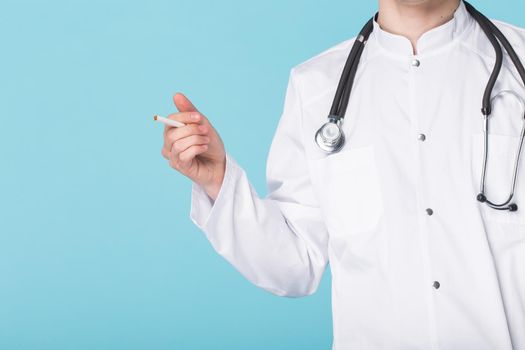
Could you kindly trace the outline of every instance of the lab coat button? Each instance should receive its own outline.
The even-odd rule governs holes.
[[[440,283],[438,281],[434,281],[433,283],[433,287],[436,289],[438,289],[440,287]]]
[[[427,215],[431,216],[432,214],[433,216],[433,210],[431,208],[427,208],[426,211]]]
[[[426,135],[422,133],[418,135],[418,140],[423,141],[425,141],[426,137]]]
[[[419,67],[420,65],[420,61],[418,59],[414,59],[411,61],[411,65],[415,67]]]

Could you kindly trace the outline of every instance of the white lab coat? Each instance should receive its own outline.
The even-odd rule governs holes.
[[[314,133],[326,120],[342,68],[354,39],[347,40],[296,66],[291,71],[284,109],[267,160],[268,195],[262,199],[254,190],[241,166],[227,153],[225,180],[214,203],[198,185],[193,184],[190,216],[218,252],[255,285],[281,296],[304,296],[315,292],[326,266],[330,262],[332,277],[333,350],[395,349],[490,350],[525,350],[525,160],[520,164],[516,201],[520,208],[517,212],[496,211],[477,201],[483,152],[481,100],[495,57],[494,50],[476,22],[461,3],[452,20],[423,34],[417,43],[418,55],[414,57],[409,39],[383,31],[376,23],[363,53],[343,126],[348,142],[338,154],[326,155],[314,143]],[[487,188],[489,198],[500,200],[507,196],[523,113],[518,102],[510,97],[495,99],[491,128]],[[493,93],[509,89],[525,97],[525,91],[518,74],[505,53],[503,68]],[[495,21],[523,60],[525,56],[525,30]]]

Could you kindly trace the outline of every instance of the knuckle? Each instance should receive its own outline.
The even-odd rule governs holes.
[[[172,143],[174,143],[180,139],[181,137],[180,133],[178,133],[174,132],[170,134],[168,140]]]
[[[168,130],[166,133],[166,139],[169,140],[174,140],[172,139],[176,136],[175,135],[174,131],[177,131],[175,130]]]
[[[191,133],[194,134],[198,134],[200,133],[199,124],[192,124],[191,127]]]
[[[181,162],[187,162],[189,157],[188,158],[187,152],[184,152],[180,153],[178,157]]]
[[[194,147],[192,146],[198,145],[201,141],[202,136],[200,135],[193,135],[188,138],[188,142],[190,146],[189,148]]]
[[[181,117],[182,113],[180,112],[176,113],[173,113],[168,115],[167,118],[171,119],[172,120],[181,121]]]
[[[201,120],[203,121],[207,121],[207,119],[203,114],[199,112],[198,115],[199,115]]]
[[[198,135],[192,135],[191,138],[191,144],[194,145],[195,145],[201,142],[203,137],[204,136]]]
[[[178,129],[177,137],[180,139],[193,135],[195,132],[192,124],[187,124],[187,125]]]
[[[208,127],[205,125],[198,125],[197,127],[200,133],[206,133],[208,131]]]
[[[170,164],[173,168],[178,169],[179,167],[179,156],[176,154],[172,154],[172,155],[169,160],[170,162]]]
[[[172,146],[172,151],[174,151],[176,153],[180,153],[181,149],[182,151],[181,146],[182,146],[180,142],[174,142]]]

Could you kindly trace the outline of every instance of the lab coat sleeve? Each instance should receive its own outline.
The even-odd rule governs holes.
[[[201,187],[193,182],[190,218],[204,233],[216,251],[228,261],[244,276],[254,284],[276,295],[295,297],[309,295],[316,291],[327,263],[327,234],[310,180],[308,167],[302,139],[301,104],[295,81],[295,72],[292,68],[288,84],[283,112],[271,145],[266,167],[266,172],[268,195],[262,199],[255,191],[241,166],[227,152],[225,176],[218,195],[214,202]]]

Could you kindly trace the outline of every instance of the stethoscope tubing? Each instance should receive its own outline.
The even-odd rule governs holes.
[[[499,204],[489,200],[485,197],[486,171],[488,164],[488,152],[489,144],[488,140],[489,136],[489,120],[490,116],[486,115],[483,122],[484,144],[482,175],[480,185],[480,196],[482,193],[484,197],[482,201],[487,203],[491,208],[501,210],[509,210],[508,206],[514,197],[519,172],[519,168],[525,135],[525,122],[522,123],[522,127],[519,139],[519,143],[515,157],[514,162],[513,174],[509,196],[505,202]],[[525,119],[525,103],[521,97],[516,92],[509,90],[502,90],[492,98],[491,102],[501,96],[510,95],[516,98],[520,105]]]
[[[469,3],[463,0],[467,10],[479,25],[495,50],[495,62],[483,94],[481,111],[484,119],[483,123],[484,141],[483,164],[480,185],[480,192],[477,196],[478,201],[484,202],[492,208],[502,210],[517,211],[517,205],[511,202],[514,197],[525,134],[525,105],[522,99],[515,93],[509,90],[503,90],[495,96],[491,97],[495,85],[502,68],[503,60],[502,45],[509,56],[525,85],[525,68],[509,41],[493,22],[478,11]],[[492,109],[492,102],[496,97],[508,93],[513,94],[520,102],[522,106],[524,119],[515,161],[510,194],[508,198],[504,203],[498,204],[488,199],[485,193],[486,185],[486,172],[488,160],[489,134],[489,122]],[[345,116],[350,96],[358,67],[359,61],[369,36],[373,30],[373,21],[378,19],[378,12],[363,27],[354,42],[343,69],[333,100],[327,122],[316,133],[315,140],[321,149],[326,152],[331,153],[339,151],[343,146],[345,139],[341,124]],[[330,131],[329,135],[333,135],[333,139],[327,139],[323,130]],[[335,127],[337,132],[333,132]]]
[[[336,119],[343,119],[345,114],[357,69],[359,60],[363,51],[366,42],[373,29],[373,22],[374,18],[371,18],[361,30],[356,39],[349,54],[339,81],[333,101],[330,111],[330,116],[336,117]]]

